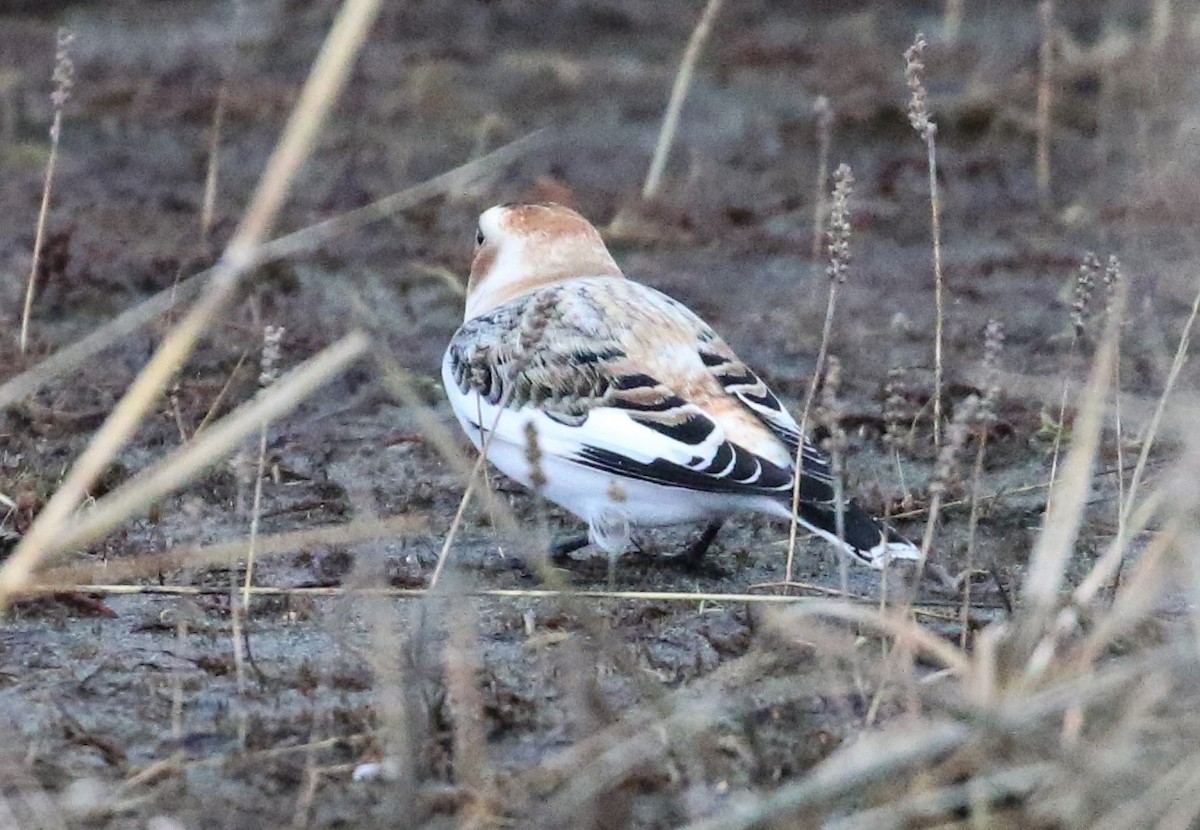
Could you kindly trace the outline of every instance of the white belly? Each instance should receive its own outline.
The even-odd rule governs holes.
[[[491,438],[486,443],[486,458],[505,475],[532,489],[534,476],[525,439],[527,423],[534,423],[539,440],[542,496],[588,522],[593,541],[611,553],[618,553],[626,548],[631,528],[707,522],[746,508],[788,516],[787,509],[766,497],[748,497],[704,492],[647,482],[588,467],[568,458],[579,446],[574,429],[552,422],[535,409],[504,410],[481,401],[474,393],[464,395],[454,382],[444,362],[443,381],[453,409],[463,429],[482,453],[486,442],[474,422],[480,422]]]

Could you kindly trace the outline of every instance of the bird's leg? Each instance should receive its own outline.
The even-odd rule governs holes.
[[[556,562],[561,562],[567,559],[571,553],[588,545],[590,541],[588,532],[583,532],[559,537],[550,544],[549,553],[552,560]]]
[[[675,557],[675,560],[688,569],[694,569],[699,566],[703,558],[724,524],[725,519],[716,519],[709,523],[698,538],[681,554]]]

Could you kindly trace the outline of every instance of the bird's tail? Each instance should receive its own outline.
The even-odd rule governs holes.
[[[832,501],[815,502],[801,500],[798,520],[805,527],[836,545],[841,544],[845,551],[858,560],[876,569],[883,569],[894,560],[918,560],[920,553],[918,547],[895,532],[852,501],[843,502],[843,535],[839,541],[837,529],[837,508]]]

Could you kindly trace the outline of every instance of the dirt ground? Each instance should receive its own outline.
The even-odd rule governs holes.
[[[1040,203],[1035,174],[1035,103],[1040,31],[1034,3],[970,3],[956,41],[941,40],[941,3],[728,2],[699,63],[659,198],[645,206],[638,198],[677,65],[701,6],[616,0],[491,2],[387,4],[277,227],[284,232],[359,207],[543,126],[549,141],[481,182],[262,270],[92,494],[98,498],[255,393],[264,325],[284,326],[282,369],[292,367],[357,326],[376,336],[378,352],[410,372],[427,408],[404,406],[382,380],[384,360],[363,361],[270,428],[261,532],[276,533],[377,515],[427,518],[427,530],[370,544],[311,546],[259,562],[255,582],[270,587],[425,587],[466,485],[430,440],[427,415],[459,435],[438,384],[440,357],[462,314],[462,297],[447,276],[465,277],[478,213],[495,202],[567,200],[604,229],[625,272],[690,304],[799,412],[814,366],[829,285],[811,242],[818,156],[814,98],[827,95],[836,114],[829,160],[853,168],[853,269],[840,291],[830,351],[839,358],[850,492],[871,509],[896,515],[900,531],[920,539],[934,462],[928,406],[933,379],[933,271],[925,148],[907,122],[902,54],[918,29],[930,33],[927,76],[938,134],[946,290],[946,363],[949,410],[983,388],[983,330],[991,318],[1004,324],[1002,391],[984,459],[980,517],[970,562],[989,572],[978,588],[977,622],[995,618],[1017,594],[1043,508],[1062,383],[1075,403],[1099,323],[1073,345],[1070,312],[1074,276],[1086,251],[1119,255],[1132,289],[1121,354],[1122,434],[1108,428],[1079,561],[1115,532],[1118,444],[1128,465],[1163,383],[1196,286],[1196,21],[1156,33],[1147,3],[1060,4],[1048,205]],[[0,622],[0,798],[26,826],[223,826],[448,826],[469,820],[523,826],[670,827],[711,815],[733,795],[766,792],[798,776],[892,711],[886,698],[876,712],[846,663],[819,659],[796,643],[772,642],[760,609],[745,602],[504,598],[472,592],[539,587],[521,559],[538,541],[539,507],[515,485],[492,481],[530,533],[499,536],[486,510],[471,506],[453,544],[449,594],[430,600],[306,594],[257,596],[246,622],[251,673],[238,692],[225,568],[173,569],[143,584],[215,589],[195,596],[74,594],[23,603]],[[137,303],[211,264],[236,224],[337,6],[331,2],[247,0],[244,4],[129,0],[0,8],[0,383]],[[8,553],[170,325],[161,319],[0,416],[0,519],[0,559]],[[612,588],[738,594],[784,578],[787,524],[744,515],[727,527],[699,573],[669,563],[696,530],[658,531],[615,565]],[[95,563],[245,536],[250,527],[251,446],[79,555]],[[15,346],[45,166],[56,27],[70,26],[76,81],[66,111],[27,355]],[[954,575],[967,566],[969,469],[977,437],[950,489],[934,560]],[[667,739],[630,765],[584,751],[624,717],[630,730],[661,728]],[[917,424],[912,445],[895,457],[881,441],[890,368],[904,369],[905,404]],[[213,115],[225,82],[215,222],[208,240],[199,229]],[[795,579],[828,589],[839,585],[838,560],[818,539],[802,542]],[[610,588],[608,561],[587,551],[559,575],[578,590]],[[935,630],[957,639],[956,595],[926,590]],[[856,566],[851,588],[876,597],[879,575]],[[353,769],[383,757],[391,774],[357,781]],[[569,516],[549,510],[551,533],[578,529]],[[718,709],[700,729],[684,704]]]

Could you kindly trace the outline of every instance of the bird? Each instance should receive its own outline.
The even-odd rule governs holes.
[[[639,529],[704,523],[704,530],[683,557],[698,564],[730,515],[747,510],[791,520],[797,461],[801,470],[796,521],[858,561],[880,570],[895,560],[919,560],[919,549],[848,498],[838,503],[829,456],[811,441],[777,397],[714,330],[684,304],[623,274],[595,227],[577,211],[559,204],[498,204],[480,214],[465,298],[464,320],[451,339],[442,361],[442,380],[454,414],[473,444],[499,471],[584,521],[588,530],[551,545],[559,557],[592,543],[614,558],[627,551]]]

